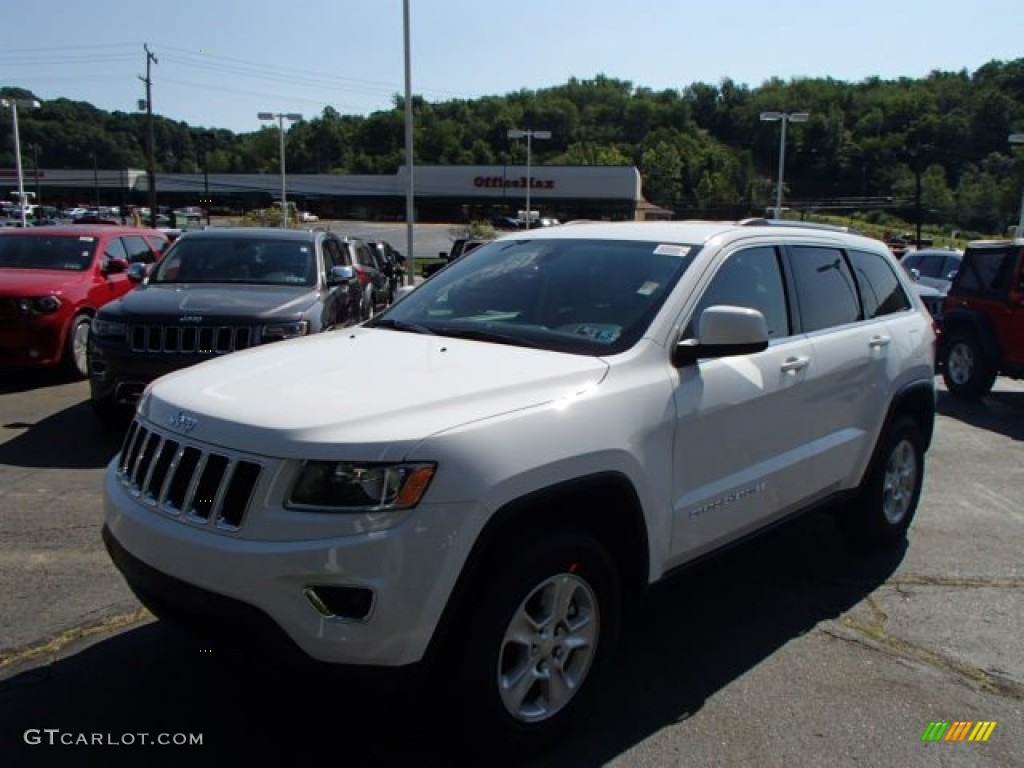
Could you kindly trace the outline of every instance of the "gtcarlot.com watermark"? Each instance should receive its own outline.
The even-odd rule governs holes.
[[[203,742],[203,733],[151,733],[147,732],[105,733],[91,733],[67,731],[54,728],[45,728],[41,729],[26,729],[23,738],[27,745],[66,746],[128,746],[149,745],[172,746],[201,746]]]

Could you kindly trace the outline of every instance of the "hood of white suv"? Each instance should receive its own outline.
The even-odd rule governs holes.
[[[230,355],[176,372],[157,380],[140,404],[141,412],[163,430],[188,431],[187,438],[270,456],[305,458],[358,455],[364,460],[400,458],[404,450],[428,436],[473,422],[571,397],[597,384],[607,372],[607,364],[598,358],[468,340],[379,329],[356,328],[287,341]]]

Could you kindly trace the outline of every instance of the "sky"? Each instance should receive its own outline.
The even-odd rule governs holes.
[[[753,88],[772,78],[827,77],[845,82],[924,77],[933,71],[972,71],[989,62],[1024,58],[1024,16],[1020,0],[976,0],[970,3],[927,0],[858,0],[854,3],[788,0],[647,0],[641,3],[603,0],[408,0],[411,91],[431,103],[541,89],[602,75],[659,91],[730,79]],[[297,113],[312,119],[329,106],[344,114],[365,115],[390,108],[405,89],[403,0],[179,0],[163,3],[116,0],[49,0],[4,13],[0,52],[0,86],[25,87],[41,99],[69,98],[110,111],[134,111],[145,96],[146,45],[156,58],[151,70],[153,112],[194,127],[225,128],[239,133],[259,130],[258,112]]]

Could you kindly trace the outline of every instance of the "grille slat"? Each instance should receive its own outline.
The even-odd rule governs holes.
[[[240,529],[262,471],[261,463],[234,457],[183,443],[175,436],[164,436],[134,421],[129,429],[117,462],[117,475],[123,485],[147,505],[172,516],[181,517],[197,525],[214,526],[221,530],[236,531]]]
[[[250,347],[254,336],[253,329],[249,326],[224,326],[136,325],[131,328],[129,336],[132,352],[217,355],[229,353]]]

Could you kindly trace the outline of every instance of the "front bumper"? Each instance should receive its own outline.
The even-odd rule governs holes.
[[[56,366],[61,361],[63,344],[63,319],[51,316],[26,320],[18,318],[12,320],[8,319],[0,322],[0,364],[6,367],[29,368]]]
[[[197,356],[138,353],[94,339],[90,350],[89,363],[89,373],[90,387],[93,399],[108,399],[130,404],[135,402],[147,384],[166,374],[191,366],[210,358]]]
[[[422,660],[464,559],[458,522],[470,512],[459,505],[423,505],[395,527],[363,534],[327,538],[278,541],[245,539],[242,532],[216,531],[161,512],[141,502],[117,477],[115,458],[105,473],[106,540],[113,560],[144,604],[168,619],[204,627],[215,617],[219,635],[226,629],[239,636],[254,630],[262,639],[282,634],[314,660],[338,664],[393,667],[409,665]],[[306,594],[309,587],[336,587],[368,588],[373,594],[373,608],[362,622],[323,615]]]

